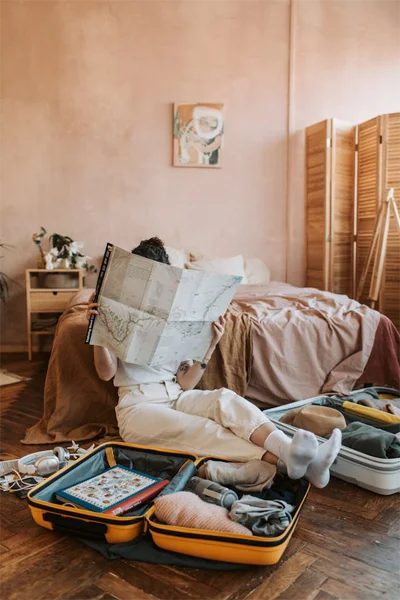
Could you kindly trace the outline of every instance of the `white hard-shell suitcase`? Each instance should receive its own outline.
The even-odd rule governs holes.
[[[341,445],[341,449],[337,458],[330,470],[332,475],[361,487],[382,495],[390,495],[400,491],[400,458],[390,459],[377,458]],[[308,405],[326,397],[327,394],[309,399],[295,402],[286,405],[265,410],[264,413],[278,428],[292,438],[298,428],[296,427],[279,421],[290,410]],[[317,436],[318,441],[320,444],[327,440],[325,438]],[[359,390],[352,393],[360,392]]]

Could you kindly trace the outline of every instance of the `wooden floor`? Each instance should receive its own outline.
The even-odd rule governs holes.
[[[26,501],[1,491],[1,566],[0,571],[2,600],[99,600],[186,599],[267,600],[277,598],[281,600],[352,600],[397,599],[400,580],[400,515],[399,496],[383,497],[333,478],[330,484],[324,491],[311,491],[294,535],[281,562],[273,567],[251,567],[244,571],[220,572],[172,567],[120,560],[111,562],[75,539],[50,532],[35,525],[30,516]],[[12,372],[32,377],[31,381],[1,389],[1,459],[19,456],[41,448],[23,446],[20,442],[25,429],[40,418],[46,360],[44,355],[28,364],[25,355],[3,355],[2,366]]]

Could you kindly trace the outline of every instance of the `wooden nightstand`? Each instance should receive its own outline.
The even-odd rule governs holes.
[[[32,336],[37,335],[41,336],[46,335],[53,335],[55,330],[55,324],[49,324],[49,320],[42,319],[42,324],[40,321],[40,315],[54,316],[55,322],[68,305],[70,301],[77,292],[83,288],[83,270],[79,269],[57,269],[53,270],[37,269],[27,269],[26,274],[27,318],[28,350],[28,359],[32,361]]]

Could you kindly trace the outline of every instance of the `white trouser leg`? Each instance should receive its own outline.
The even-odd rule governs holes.
[[[174,408],[184,413],[208,418],[224,427],[229,429],[239,437],[245,440],[249,441],[251,435],[258,427],[268,421],[264,414],[258,408],[248,401],[234,392],[226,388],[208,391],[196,390],[190,390],[182,393],[177,399],[174,404]]]
[[[251,443],[248,439],[253,431],[267,420],[261,411],[229,390],[219,390],[211,392],[194,390],[182,393],[176,401],[165,398],[165,403],[153,402],[151,398],[145,399],[142,395],[142,402],[129,403],[129,397],[124,397],[121,406],[117,408],[117,416],[121,437],[127,442],[180,450],[201,456],[208,455],[224,457],[234,461],[245,461],[262,458],[265,449]],[[145,387],[141,386],[142,390],[145,396]]]

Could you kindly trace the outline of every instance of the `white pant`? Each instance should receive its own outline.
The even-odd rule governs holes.
[[[251,403],[226,388],[210,391],[193,390],[185,391],[176,382],[152,383],[119,388],[119,402],[116,411],[120,434],[125,442],[175,449],[202,456],[208,455],[219,456],[235,461],[246,461],[254,459],[261,459],[266,450],[248,441],[251,435],[261,425],[269,421],[264,414]]]

